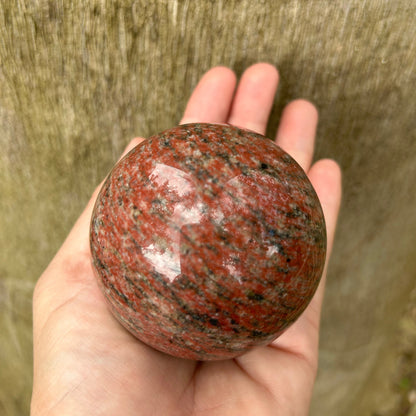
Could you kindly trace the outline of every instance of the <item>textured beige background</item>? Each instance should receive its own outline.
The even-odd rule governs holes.
[[[312,408],[312,415],[366,415],[383,401],[396,326],[411,289],[415,286],[416,259],[416,125],[415,76],[416,48],[415,2],[411,0],[307,0],[222,0],[88,1],[4,0],[0,2],[0,415],[11,416],[27,414],[31,387],[31,294],[35,280],[54,254],[97,183],[102,179],[132,136],[147,136],[177,123],[189,95],[202,73],[216,64],[231,66],[238,74],[256,61],[269,61],[280,69],[281,84],[271,119],[269,135],[274,133],[283,104],[301,96],[314,101],[321,117],[317,143],[317,157],[333,157],[341,164],[344,174],[344,198],[324,308],[321,349],[321,367]]]

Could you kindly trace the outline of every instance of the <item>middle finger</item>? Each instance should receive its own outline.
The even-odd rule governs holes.
[[[266,63],[258,63],[248,68],[243,74],[236,92],[228,122],[233,125],[251,130],[261,134],[265,134],[268,120],[273,103],[278,83],[278,73],[275,67]]]

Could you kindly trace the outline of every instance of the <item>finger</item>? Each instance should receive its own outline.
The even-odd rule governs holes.
[[[318,113],[314,105],[307,101],[302,99],[294,101],[287,105],[283,112],[276,138],[276,143],[294,158],[307,173],[312,160],[314,148],[315,137],[318,120]]]
[[[265,134],[268,120],[273,103],[278,83],[279,78],[277,69],[272,65],[265,63],[258,63],[250,67],[243,73],[234,99],[230,116],[228,122],[234,125],[252,130],[261,134]]]
[[[203,76],[194,90],[189,100],[180,124],[197,122],[220,123],[224,123],[227,121],[236,83],[236,77],[233,71],[225,67],[215,67],[210,70]]]
[[[146,139],[142,137],[136,137],[134,138],[133,138],[123,151],[119,159],[120,160],[129,152],[135,147],[139,144],[143,142]]]
[[[339,165],[334,161],[330,159],[322,159],[314,164],[309,171],[308,175],[310,180],[316,191],[322,207],[325,219],[327,231],[327,252],[325,269],[321,283],[314,300],[319,307],[319,313],[323,298],[323,292],[327,267],[332,251],[336,227],[341,201],[342,188],[341,175],[341,171]]]
[[[321,310],[322,307],[328,262],[332,251],[336,225],[341,201],[341,172],[337,163],[329,159],[324,159],[315,163],[310,170],[309,176],[321,203],[324,214],[327,230],[327,251],[326,262],[321,280],[317,290],[309,305],[303,313],[291,327],[273,343],[276,347],[289,351],[293,351],[305,357],[313,365],[318,353],[319,329]]]

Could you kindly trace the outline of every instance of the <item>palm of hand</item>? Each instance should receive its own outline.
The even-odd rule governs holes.
[[[37,284],[34,299],[34,342],[35,358],[32,415],[138,415],[232,415],[236,414],[275,415],[307,415],[316,370],[319,317],[323,288],[323,283],[310,305],[298,321],[270,346],[259,348],[233,360],[206,362],[195,362],[168,356],[144,345],[129,334],[110,314],[95,279],[91,264],[88,237],[89,220],[96,192],[62,247]],[[241,80],[236,96],[232,99],[235,81],[230,71],[223,68],[213,69],[201,80],[189,102],[183,122],[201,121],[228,122],[252,129],[263,133],[277,84],[277,73],[270,65],[258,64],[248,69]],[[331,247],[340,195],[339,172],[332,161],[319,161],[309,170],[312,154],[315,123],[313,106],[300,100],[287,108],[279,129],[277,142],[293,155],[309,174],[323,205],[328,227],[328,246]],[[222,95],[221,103],[214,110],[209,104],[218,93]],[[300,128],[295,119],[304,121]]]
[[[50,414],[77,414],[112,415],[121,414],[208,415],[254,414],[259,415],[273,414],[288,401],[300,404],[296,392],[311,389],[315,370],[313,361],[287,346],[280,348],[278,343],[272,346],[261,348],[234,360],[207,362],[199,363],[167,356],[139,342],[120,326],[110,313],[96,284],[90,262],[85,254],[78,264],[68,268],[65,285],[68,293],[56,302],[56,307],[41,329],[43,334],[54,334],[43,354],[36,360],[44,363],[38,367],[39,376],[51,366],[59,369],[59,379],[52,377],[39,394],[43,401],[42,408],[51,410]],[[54,294],[57,287],[53,284],[43,288],[44,294],[49,291]],[[62,266],[52,263],[52,268]],[[59,263],[67,259],[56,259]],[[73,275],[76,268],[76,282]],[[274,373],[279,367],[279,374]]]

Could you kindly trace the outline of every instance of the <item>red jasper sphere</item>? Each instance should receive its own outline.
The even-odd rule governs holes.
[[[101,189],[92,215],[90,239],[94,267],[102,290],[114,315],[138,339],[159,350],[176,356],[198,360],[226,359],[240,355],[252,347],[270,343],[298,318],[310,301],[318,285],[324,266],[326,247],[326,234],[323,214],[317,195],[303,170],[290,156],[270,140],[258,134],[232,126],[196,123],[176,127],[149,138],[130,151],[113,169]]]

